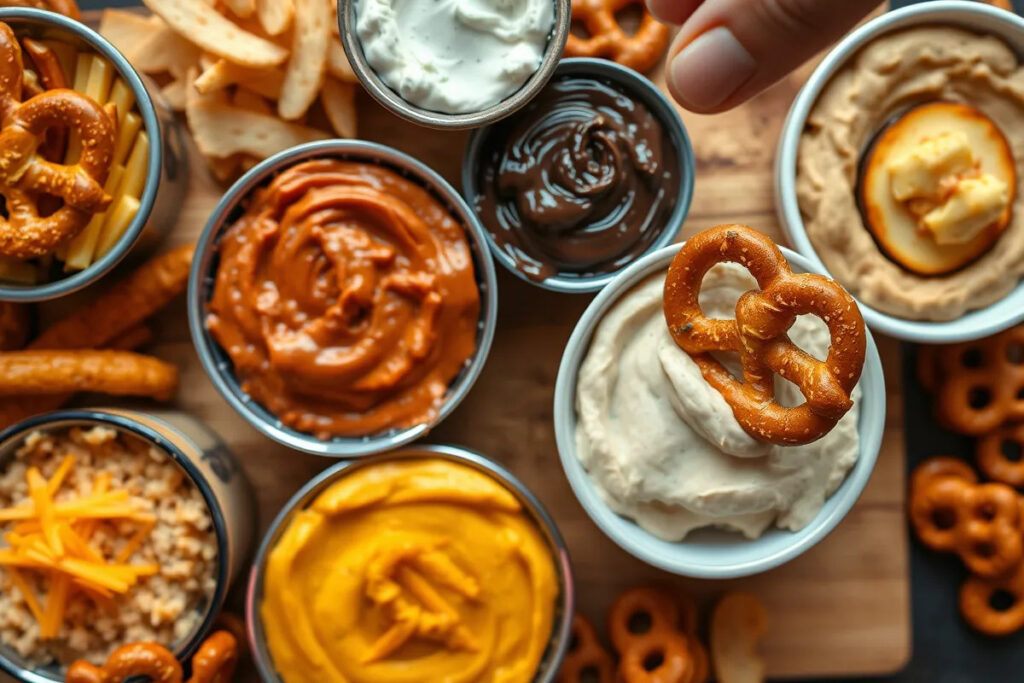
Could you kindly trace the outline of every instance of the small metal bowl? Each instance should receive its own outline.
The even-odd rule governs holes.
[[[301,451],[331,457],[357,457],[391,450],[423,436],[452,412],[469,392],[483,368],[495,333],[498,300],[496,274],[487,246],[483,228],[459,194],[439,175],[421,162],[395,149],[374,143],[352,140],[327,140],[308,143],[284,151],[258,164],[232,185],[213,211],[198,241],[188,284],[188,313],[191,335],[204,369],[219,392],[236,411],[258,430],[275,441]],[[206,323],[206,305],[212,291],[218,262],[218,244],[223,232],[243,211],[243,203],[255,189],[266,184],[281,171],[310,158],[339,158],[384,166],[430,191],[463,226],[472,255],[480,302],[476,349],[449,387],[443,403],[433,421],[404,429],[394,429],[361,437],[336,437],[326,441],[287,426],[241,389],[229,357],[210,335]]]
[[[1003,40],[1024,60],[1024,19],[1010,12],[979,2],[956,0],[938,0],[908,6],[879,16],[856,29],[831,50],[814,71],[795,99],[784,124],[776,157],[775,174],[775,197],[778,216],[789,243],[820,272],[828,271],[807,233],[796,191],[798,153],[808,117],[822,92],[836,74],[869,43],[886,34],[919,26],[949,25]],[[861,303],[861,308],[866,322],[873,330],[903,340],[929,344],[945,344],[973,340],[994,334],[1024,320],[1024,279],[1001,300],[986,307],[969,311],[955,320],[937,322],[898,317]],[[866,226],[854,225],[851,230],[867,230]]]
[[[685,127],[675,107],[661,91],[647,78],[633,70],[604,59],[586,58],[566,58],[561,61],[554,73],[553,79],[580,77],[604,80],[618,87],[644,104],[661,123],[673,144],[679,166],[677,170],[679,178],[678,194],[676,204],[660,235],[638,258],[673,243],[688,215],[692,199],[696,172],[693,148]],[[587,276],[562,273],[540,280],[530,278],[517,268],[515,261],[496,241],[490,230],[484,227],[487,242],[495,259],[515,276],[529,283],[549,290],[570,293],[586,293],[598,291],[614,279],[628,264],[614,271]],[[479,192],[478,179],[488,138],[496,128],[489,126],[475,131],[470,135],[464,155],[462,170],[463,196],[474,211]]]
[[[359,461],[340,462],[307,482],[286,504],[270,525],[257,551],[253,564],[246,593],[245,617],[250,647],[261,678],[267,683],[282,683],[267,647],[260,609],[263,596],[263,579],[267,555],[276,544],[294,515],[308,506],[325,489],[339,479],[361,468],[395,460],[440,459],[467,466],[495,479],[516,496],[525,511],[542,533],[550,548],[559,584],[559,590],[550,641],[534,678],[535,683],[551,683],[555,678],[570,644],[570,632],[575,603],[575,593],[568,549],[553,520],[539,500],[509,471],[477,452],[460,447],[444,445],[425,445],[411,447]]]
[[[158,93],[158,88],[147,78],[138,74],[127,60],[110,42],[82,23],[52,12],[26,8],[0,8],[0,22],[6,22],[19,36],[28,35],[36,38],[60,40],[84,50],[90,50],[111,62],[117,73],[132,90],[143,125],[141,129],[149,135],[150,147],[146,180],[140,199],[139,211],[117,243],[106,253],[85,269],[42,284],[22,285],[0,281],[0,301],[43,301],[65,296],[97,281],[123,260],[137,243],[143,249],[155,247],[174,225],[187,188],[187,154],[183,136],[173,112],[159,95],[151,96],[150,92]]]
[[[0,432],[0,466],[4,466],[28,434],[38,431],[51,432],[78,426],[84,427],[103,426],[140,438],[167,454],[180,468],[201,494],[210,512],[217,544],[216,589],[202,607],[203,618],[188,636],[181,641],[175,651],[176,658],[184,664],[188,661],[211,630],[231,584],[238,576],[249,557],[255,537],[255,505],[252,491],[244,472],[232,454],[210,429],[187,414],[169,411],[150,414],[118,409],[60,410],[29,418]],[[0,669],[26,683],[46,683],[63,681],[64,677],[58,666],[39,667],[31,665],[4,645],[0,645]]]
[[[366,89],[380,104],[401,118],[423,126],[440,129],[465,129],[478,127],[504,118],[527,104],[548,81],[559,62],[570,30],[571,20],[571,0],[549,0],[555,3],[554,21],[542,61],[537,71],[514,93],[500,102],[481,111],[461,114],[448,114],[422,108],[410,103],[388,86],[377,74],[365,58],[356,27],[356,0],[338,0],[338,21],[342,45],[355,74]]]

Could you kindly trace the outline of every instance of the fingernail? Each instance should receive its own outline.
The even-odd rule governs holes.
[[[752,56],[727,27],[717,27],[706,32],[695,39],[673,58],[669,74],[675,94],[683,100],[683,104],[696,109],[710,109],[722,103],[754,76],[757,64]]]

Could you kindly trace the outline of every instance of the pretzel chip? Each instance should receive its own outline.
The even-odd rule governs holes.
[[[828,433],[853,405],[851,394],[860,377],[866,354],[865,324],[854,299],[834,281],[818,274],[794,274],[779,248],[767,237],[743,225],[722,225],[694,236],[685,243],[671,263],[665,283],[664,310],[669,329],[676,343],[694,359],[707,382],[724,396],[742,428],[755,439],[776,444],[797,445],[813,442]],[[719,262],[737,262],[748,269],[762,289],[745,293],[737,303],[735,320],[708,319],[697,301],[705,274]],[[786,334],[798,315],[813,314],[825,322],[832,337],[826,360],[821,362],[796,346]],[[796,384],[807,401],[797,407],[784,407],[775,401],[775,373]],[[736,379],[710,352],[737,351],[743,368],[743,383]]]
[[[571,20],[581,23],[590,35],[585,38],[570,34],[567,39],[564,54],[569,57],[603,57],[640,72],[647,72],[659,62],[669,43],[670,31],[668,27],[660,23],[649,11],[642,0],[572,0]],[[616,13],[632,5],[638,5],[642,10],[641,22],[635,33],[629,36],[616,19]]]

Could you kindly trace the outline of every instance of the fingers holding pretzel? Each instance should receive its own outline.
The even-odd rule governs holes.
[[[777,246],[769,238],[743,225],[722,225],[699,234],[687,241],[673,260],[665,282],[664,309],[670,332],[678,345],[694,359],[708,383],[723,395],[743,429],[758,440],[787,445],[811,443],[826,434],[853,405],[851,394],[860,377],[866,354],[866,336],[863,319],[853,298],[835,282],[817,274],[794,274]],[[744,294],[737,303],[735,320],[710,319],[704,315],[698,299],[704,276],[714,265],[724,262],[735,262],[747,268],[762,289]],[[821,318],[830,329],[831,343],[824,363],[798,348],[786,334],[798,316],[808,314]],[[775,401],[774,378],[777,373],[797,385],[807,401],[801,406],[785,407]],[[743,383],[738,380],[710,353],[715,351],[738,351],[743,371]]]

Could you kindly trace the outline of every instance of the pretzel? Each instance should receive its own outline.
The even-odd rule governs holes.
[[[116,649],[110,654],[101,668],[83,660],[76,661],[68,668],[64,683],[119,683],[135,676],[147,676],[154,683],[181,683],[183,679],[182,667],[172,653],[164,647],[155,643],[129,643]]]
[[[959,597],[960,610],[966,622],[972,627],[982,633],[993,636],[1004,636],[1024,628],[1024,562],[1012,572],[999,578],[984,578],[971,575],[961,586]],[[993,604],[993,600],[1000,595],[1009,599],[1010,604],[1001,609]]]
[[[967,479],[948,474],[935,476],[912,485],[910,505],[911,522],[917,536],[924,545],[941,552],[956,552],[970,571],[984,577],[995,577],[1010,571],[1024,560],[1024,544],[1022,540],[1022,504],[1013,488],[997,483],[976,484]]]
[[[679,604],[673,595],[656,588],[641,587],[628,590],[618,596],[609,609],[608,618],[609,635],[615,649],[620,654],[619,677],[627,683],[697,683],[707,679],[707,652],[697,643],[696,628],[696,607],[690,599],[684,600],[683,623],[684,630],[680,630],[680,613]]]
[[[1005,425],[979,438],[976,444],[975,461],[979,470],[989,479],[1017,488],[1024,487],[1024,422]],[[1017,455],[1012,460],[1008,453],[1015,450]]]
[[[585,27],[590,37],[584,38],[569,33],[563,54],[569,57],[604,57],[640,72],[647,72],[660,60],[668,45],[670,34],[668,27],[657,21],[647,9],[643,0],[572,0],[571,18]],[[639,5],[642,9],[642,19],[635,34],[628,35],[616,19],[616,13],[631,5]]]
[[[694,674],[694,666],[686,635],[674,630],[652,630],[643,634],[634,636],[626,650],[622,652],[618,670],[620,676],[625,683],[692,683]]]
[[[935,410],[940,421],[951,429],[968,436],[980,436],[992,431],[1009,421],[1024,420],[1024,323],[982,340],[939,347],[935,350]]]
[[[797,445],[813,442],[827,433],[853,405],[850,395],[859,379],[867,352],[864,322],[853,298],[835,282],[818,274],[793,274],[781,251],[769,238],[743,225],[722,225],[698,234],[686,242],[670,264],[664,290],[664,309],[670,332],[677,344],[695,360],[707,382],[724,396],[742,428],[755,439],[778,444]],[[716,264],[728,261],[746,266],[762,289],[745,293],[737,303],[735,320],[707,319],[697,299],[706,273]],[[815,314],[827,324],[832,338],[826,361],[821,362],[795,346],[786,333],[800,314]],[[775,401],[774,372],[797,385],[807,401],[798,407],[784,407]],[[715,351],[739,351],[744,381],[738,381],[711,353]]]
[[[81,16],[79,8],[75,0],[0,0],[0,7],[27,7],[46,10],[62,14],[76,20],[80,20]]]
[[[593,627],[585,617],[576,614],[573,619],[571,630],[571,642],[556,679],[557,683],[582,683],[589,680],[598,683],[615,683],[615,667],[609,654],[600,643]]]
[[[215,632],[202,643],[192,659],[192,676],[188,679],[188,683],[229,683],[233,678],[239,655],[238,641],[229,631],[221,630]]]
[[[925,485],[935,478],[943,476],[950,476],[965,480],[971,484],[975,484],[979,481],[977,475],[971,466],[959,458],[951,456],[937,456],[924,461],[916,467],[911,475],[910,482],[911,498]]]
[[[83,229],[93,214],[106,208],[111,199],[102,189],[112,162],[115,140],[115,124],[104,108],[86,95],[67,89],[49,90],[20,103],[23,68],[21,49],[9,25],[0,23],[0,110],[3,126],[0,130],[0,194],[5,197],[8,217],[0,222],[0,253],[19,258],[29,258],[47,254],[62,242],[75,236]],[[73,166],[49,162],[37,153],[47,129],[64,125],[82,138],[82,156]],[[64,205],[52,215],[41,217],[35,195],[53,195],[63,200]]]

